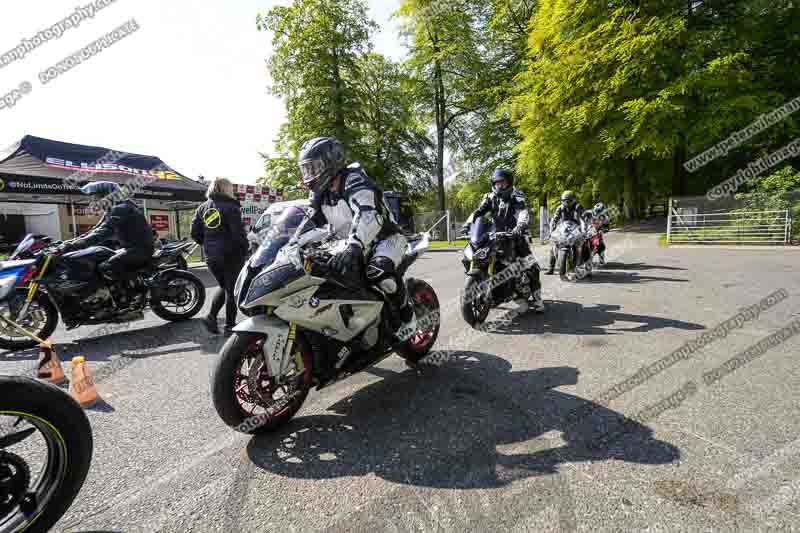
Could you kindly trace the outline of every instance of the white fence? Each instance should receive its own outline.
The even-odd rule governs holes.
[[[709,213],[700,213],[698,207],[673,208],[668,221],[667,242],[671,244],[688,243],[727,244],[788,244],[790,239],[791,221],[788,210],[771,210],[757,211],[737,210]]]

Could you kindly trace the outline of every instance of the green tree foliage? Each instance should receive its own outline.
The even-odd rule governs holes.
[[[459,149],[460,132],[466,128],[466,122],[470,115],[486,107],[487,103],[479,99],[474,87],[481,84],[485,73],[482,52],[484,48],[478,28],[485,24],[487,14],[486,3],[478,0],[456,0],[440,2],[436,0],[403,0],[399,12],[411,41],[407,64],[417,81],[414,92],[417,108],[426,123],[432,124],[436,150],[435,173],[439,197],[439,210],[446,209],[445,192],[445,150],[449,147],[454,150]]]
[[[275,7],[257,19],[258,29],[273,33],[273,54],[268,63],[273,93],[285,99],[288,121],[281,127],[275,148],[278,155],[265,157],[265,176],[262,181],[277,187],[297,185],[301,180],[297,164],[297,155],[302,144],[310,138],[333,135],[346,146],[350,161],[358,161],[382,187],[402,192],[418,192],[429,188],[432,162],[430,155],[431,143],[413,113],[414,103],[410,96],[411,81],[398,65],[378,54],[372,53],[371,34],[378,27],[368,17],[364,0],[294,0],[291,5]]]

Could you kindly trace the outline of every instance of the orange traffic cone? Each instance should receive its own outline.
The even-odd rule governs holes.
[[[38,379],[46,380],[57,385],[62,383],[66,380],[62,365],[56,351],[51,342],[45,341],[40,344],[41,349],[37,374]]]
[[[91,371],[83,356],[72,357],[72,373],[70,383],[70,393],[74,399],[80,403],[82,407],[86,407],[96,402],[98,399],[97,391],[92,378]]]

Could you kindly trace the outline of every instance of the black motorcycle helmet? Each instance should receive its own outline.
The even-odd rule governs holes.
[[[307,141],[301,148],[298,159],[304,185],[317,196],[327,187],[331,180],[345,165],[345,149],[334,137],[319,137]]]
[[[497,167],[494,172],[491,179],[492,187],[492,191],[499,197],[504,200],[508,200],[511,196],[513,192],[514,176],[510,170],[502,167]],[[499,184],[504,181],[506,184],[504,188],[500,188]]]
[[[565,207],[571,207],[575,205],[577,201],[577,198],[574,192],[570,190],[566,190],[561,196],[560,201],[561,199],[561,204]]]

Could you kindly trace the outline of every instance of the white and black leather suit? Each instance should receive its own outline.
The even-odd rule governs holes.
[[[337,237],[347,240],[348,245],[353,244],[360,246],[367,261],[366,278],[371,283],[380,287],[392,300],[398,310],[406,304],[406,292],[403,280],[397,274],[397,269],[407,249],[407,240],[394,218],[381,190],[360,167],[352,165],[340,171],[338,188],[334,190],[327,188],[317,195],[312,194],[311,202],[314,213],[312,220],[318,227],[330,223]]]
[[[585,220],[584,216],[586,212],[580,203],[576,202],[570,206],[566,206],[562,204],[558,206],[554,213],[552,220],[550,222],[550,232],[552,233],[562,221],[571,221],[584,226]],[[549,274],[554,271],[556,261],[556,257],[552,246],[549,255]]]

